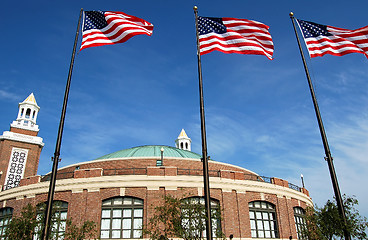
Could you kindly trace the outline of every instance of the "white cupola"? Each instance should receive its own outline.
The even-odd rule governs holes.
[[[182,129],[178,137],[175,141],[176,145],[176,149],[177,148],[185,150],[191,151],[191,139],[189,138],[184,130],[185,129]]]
[[[38,106],[33,93],[31,93],[23,102],[19,103],[19,109],[17,119],[11,124],[11,128],[12,127],[33,131],[39,131],[38,125],[36,125],[37,116],[40,109],[40,107]]]

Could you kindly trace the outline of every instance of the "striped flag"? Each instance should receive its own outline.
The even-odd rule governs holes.
[[[274,48],[272,38],[268,31],[269,27],[262,23],[256,21],[232,18],[222,18],[198,17],[198,25],[200,48],[200,54],[203,55],[215,50],[227,53],[252,54],[259,55],[264,55],[272,61],[272,57]]]
[[[83,37],[81,46],[80,50],[90,47],[120,43],[124,42],[134,36],[143,34],[151,36],[153,31],[153,25],[146,21],[137,17],[126,14],[122,12],[100,11],[84,11],[83,32]]]
[[[344,29],[315,23],[307,21],[297,19],[300,28],[302,33],[311,58],[312,57],[322,56],[326,54],[329,54],[337,56],[342,56],[351,53],[363,53],[368,59],[368,26],[363,27],[355,30]]]

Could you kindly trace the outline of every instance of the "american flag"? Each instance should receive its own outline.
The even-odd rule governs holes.
[[[364,54],[368,59],[368,26],[363,27],[355,30],[344,29],[315,23],[307,21],[297,19],[300,28],[302,33],[311,58],[312,57],[322,56],[326,54],[329,54],[337,56],[342,56],[346,54],[358,52]]]
[[[200,48],[200,54],[203,55],[215,50],[227,53],[252,54],[259,55],[263,55],[272,60],[272,57],[274,48],[272,38],[268,31],[269,27],[262,23],[255,21],[242,19],[228,18],[198,17],[198,25]]]
[[[136,35],[145,34],[151,36],[153,31],[153,25],[146,21],[137,17],[126,14],[122,12],[100,11],[84,11],[83,32],[83,37],[81,46],[80,50],[90,47],[120,43],[124,42]]]

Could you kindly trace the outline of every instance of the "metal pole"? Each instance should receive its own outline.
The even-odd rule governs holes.
[[[210,193],[209,180],[208,165],[207,146],[206,139],[205,118],[204,109],[203,92],[203,88],[202,73],[201,66],[200,47],[199,42],[198,23],[198,19],[197,8],[195,5],[194,10],[195,16],[196,32],[197,50],[198,68],[199,82],[200,104],[201,130],[202,144],[202,155],[203,167],[204,189],[205,204],[206,214],[206,239],[212,240],[212,233],[211,216]]]
[[[333,158],[332,158],[329,146],[323,124],[322,120],[317,101],[315,95],[314,89],[311,81],[309,72],[301,46],[299,38],[296,29],[294,21],[293,13],[292,12],[289,14],[291,19],[298,44],[303,63],[307,78],[309,87],[313,102],[316,115],[318,122],[320,132],[325,152],[325,160],[327,161],[334,191],[338,209],[341,217],[344,223],[344,226],[347,226],[346,216],[344,210],[343,203],[337,178],[333,163]],[[349,232],[345,227],[344,229],[345,240],[352,240]]]
[[[55,188],[58,165],[60,153],[61,143],[64,125],[65,118],[68,99],[71,80],[74,62],[77,43],[78,39],[80,23],[83,12],[81,8],[77,28],[71,60],[68,77],[66,85],[63,104],[61,116],[59,126],[57,139],[53,161],[53,165],[52,169],[50,182],[48,195],[47,204],[45,211],[44,228],[42,232],[42,240],[48,240],[50,233],[50,228],[52,217],[52,211],[53,199]]]

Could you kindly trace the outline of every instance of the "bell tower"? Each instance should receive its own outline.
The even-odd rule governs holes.
[[[44,146],[43,139],[37,136],[39,129],[36,123],[37,118],[40,108],[37,103],[33,93],[31,93],[23,102],[19,103],[19,111],[16,120],[11,123],[10,127],[10,131],[4,131],[2,136],[0,135],[0,183],[2,190],[10,189],[19,185],[20,179],[36,175],[38,168],[40,154],[43,147]]]
[[[182,149],[185,150],[191,151],[191,139],[189,138],[184,130],[185,129],[182,129],[177,139],[175,140],[176,144],[176,148]]]

